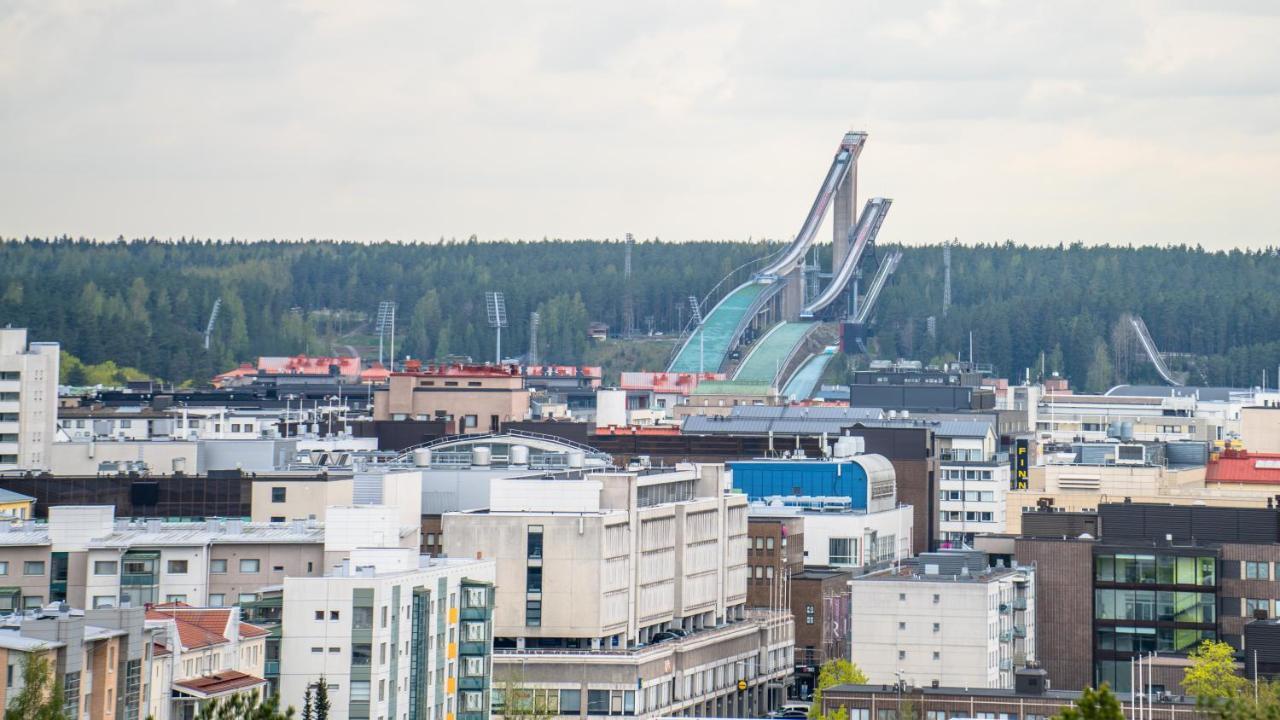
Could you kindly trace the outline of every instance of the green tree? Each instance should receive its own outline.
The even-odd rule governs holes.
[[[1229,698],[1242,694],[1247,688],[1250,682],[1236,673],[1234,650],[1228,643],[1210,640],[1206,640],[1189,655],[1193,664],[1184,671],[1183,686],[1187,693],[1195,696],[1202,701],[1215,701]]]
[[[1103,392],[1110,388],[1114,379],[1114,373],[1110,354],[1104,341],[1100,340],[1095,345],[1093,357],[1086,376],[1085,389],[1091,392]]]
[[[25,653],[22,658],[21,665],[23,688],[10,702],[4,716],[6,720],[70,720],[63,710],[64,696],[61,683],[56,680],[54,670],[48,654],[37,650]]]
[[[863,672],[850,661],[843,659],[829,660],[821,666],[813,696],[813,700],[808,717],[812,720],[838,720],[837,714],[845,708],[828,713],[822,713],[822,697],[825,690],[830,687],[845,684],[867,684],[867,678]]]
[[[1122,706],[1107,684],[1104,683],[1096,689],[1090,688],[1085,688],[1080,699],[1075,706],[1067,707],[1055,716],[1055,720],[1125,720]]]
[[[493,704],[501,706],[492,708],[494,715],[500,714],[506,720],[545,720],[559,715],[558,700],[558,690],[537,690],[526,687],[523,677],[517,670],[513,673],[505,677],[499,684],[499,691]]]
[[[314,689],[314,714],[315,720],[328,720],[331,704],[329,699],[327,682],[322,674]]]
[[[258,691],[240,693],[219,699],[211,700],[200,705],[195,715],[195,720],[290,720],[295,716],[292,706],[281,712],[279,705],[279,696],[274,694],[261,701]]]

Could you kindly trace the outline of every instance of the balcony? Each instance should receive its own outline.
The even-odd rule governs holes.
[[[1026,629],[1021,626],[1015,626],[1012,631],[1013,637],[1018,638],[1026,638]]]
[[[1011,671],[1013,668],[1013,660],[1006,658],[999,660],[999,669],[1002,671]]]
[[[264,675],[267,677],[279,677],[280,661],[278,660],[266,660],[264,664]]]
[[[1000,642],[1004,643],[1011,642],[1014,636],[1012,631],[1007,630],[1000,632],[998,637]]]
[[[1027,610],[1027,601],[1025,597],[1015,598],[1012,602],[1013,608],[1014,610],[1023,611]]]

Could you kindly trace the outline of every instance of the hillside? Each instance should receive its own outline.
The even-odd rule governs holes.
[[[532,242],[451,242],[423,245],[310,242],[94,242],[59,239],[0,243],[0,322],[31,328],[33,339],[57,340],[88,365],[109,360],[170,380],[201,379],[258,355],[363,351],[377,343],[371,320],[381,299],[398,302],[397,355],[431,358],[460,353],[486,359],[492,355],[493,332],[485,324],[483,292],[504,291],[511,325],[502,338],[509,355],[526,350],[529,312],[541,312],[540,347],[544,360],[575,364],[593,356],[582,328],[591,320],[622,327],[624,244],[614,241]],[[1148,370],[1117,323],[1126,312],[1142,315],[1161,349],[1192,355],[1192,381],[1220,384],[1257,383],[1264,367],[1274,369],[1280,361],[1280,261],[1274,252],[1209,253],[1196,248],[1028,247],[1001,245],[953,249],[953,306],[943,319],[941,247],[910,247],[877,312],[879,354],[927,359],[967,350],[972,331],[976,358],[1014,376],[1042,364],[1096,388],[1114,381],[1148,378]],[[635,245],[632,283],[637,328],[673,334],[688,317],[688,295],[704,295],[729,271],[770,251],[768,243],[648,242]],[[224,300],[208,352],[203,349],[203,332],[215,298]],[[928,334],[928,316],[936,317],[936,337]]]

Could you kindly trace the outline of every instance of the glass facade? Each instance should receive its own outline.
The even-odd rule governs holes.
[[[1130,666],[1134,657],[1148,653],[1187,653],[1205,639],[1216,639],[1219,575],[1217,557],[1206,553],[1176,554],[1172,552],[1111,552],[1103,550],[1094,556],[1094,635],[1095,683],[1107,682],[1118,692],[1130,691]]]

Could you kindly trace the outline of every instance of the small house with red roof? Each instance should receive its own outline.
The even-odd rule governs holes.
[[[187,718],[206,702],[242,693],[265,694],[267,684],[264,674],[268,630],[242,621],[239,608],[198,608],[180,602],[147,606],[145,618],[146,627],[157,630],[153,656],[151,687],[169,692],[152,692],[148,714],[158,720]]]

